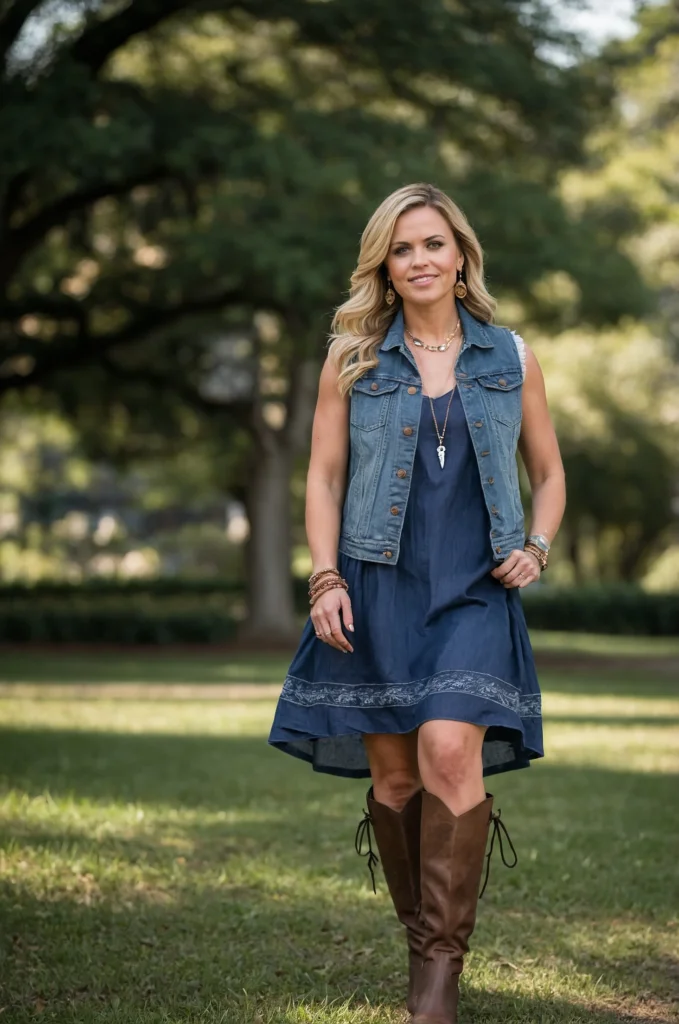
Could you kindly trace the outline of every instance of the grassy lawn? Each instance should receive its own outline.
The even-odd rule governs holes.
[[[367,784],[314,774],[307,766],[266,746],[275,701],[269,689],[284,676],[286,658],[105,655],[6,654],[1,658],[0,687],[0,1024],[45,1021],[118,1024],[395,1024],[402,1021],[404,946],[383,881],[373,896],[364,864],[352,849]],[[544,670],[547,758],[529,769],[489,780],[520,856],[514,872],[494,862],[463,980],[462,1022],[470,1024],[602,1024],[675,1021],[679,1007],[679,885],[677,874],[679,738],[679,681],[653,655],[677,656],[677,644],[579,638],[574,648],[588,654],[586,670]],[[66,695],[51,684],[154,684],[148,699]],[[179,699],[161,684],[221,684],[213,699]],[[630,655],[629,670],[591,665],[597,653]],[[537,650],[555,645],[548,635],[535,642]]]

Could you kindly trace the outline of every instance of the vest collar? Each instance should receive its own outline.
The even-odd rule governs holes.
[[[478,320],[469,313],[463,305],[460,300],[456,299],[456,304],[461,321],[464,337],[463,350],[472,345],[482,348],[493,348],[494,344],[486,324]],[[386,351],[399,347],[402,351],[405,347],[404,332],[404,320],[402,305],[395,316],[378,351]]]

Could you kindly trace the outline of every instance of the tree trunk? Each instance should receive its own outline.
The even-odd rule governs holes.
[[[247,553],[247,591],[248,617],[240,632],[240,638],[259,647],[294,646],[299,642],[299,628],[295,619],[293,582],[291,564],[291,476],[296,456],[307,448],[314,411],[319,369],[317,358],[299,359],[291,368],[286,406],[285,427],[273,430],[264,419],[260,397],[254,402],[252,424],[255,439],[252,471],[247,503],[250,531]]]
[[[247,575],[248,581],[247,591],[248,615],[240,634],[241,639],[263,646],[292,645],[298,640],[299,629],[295,621],[293,588],[291,570],[290,485],[292,459],[291,454],[282,443],[272,444],[270,439],[270,444],[256,453],[248,495],[247,506],[250,528],[247,553],[248,569]]]

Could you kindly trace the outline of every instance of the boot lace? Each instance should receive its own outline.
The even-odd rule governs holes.
[[[367,866],[371,876],[373,892],[376,894],[376,883],[374,870],[374,866],[379,863],[379,859],[373,850],[371,838],[371,828],[373,828],[373,834],[372,838],[374,838],[374,826],[369,812],[364,810],[364,816],[357,828],[355,839],[355,847],[357,855],[367,857]],[[364,841],[367,842],[367,850],[363,849]]]
[[[480,893],[479,898],[483,896],[488,882],[490,870],[490,859],[493,852],[496,836],[498,839],[498,843],[502,862],[508,868],[514,868],[518,862],[518,856],[507,829],[504,823],[501,819],[501,812],[498,808],[498,812],[492,812],[491,817],[492,833],[490,847],[486,857],[486,868],[484,882]],[[514,858],[511,863],[506,859],[503,841],[503,832],[508,843]]]

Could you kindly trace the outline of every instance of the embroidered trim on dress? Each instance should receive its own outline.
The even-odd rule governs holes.
[[[514,685],[496,677],[478,672],[457,670],[441,672],[422,679],[395,684],[355,684],[324,682],[314,682],[289,675],[285,679],[280,698],[307,707],[322,704],[344,707],[371,708],[375,707],[412,706],[432,695],[447,692],[464,693],[498,704],[524,718],[541,716],[541,694],[522,695]]]

